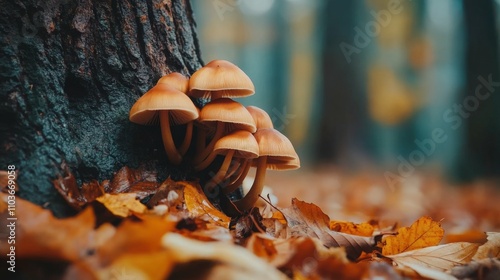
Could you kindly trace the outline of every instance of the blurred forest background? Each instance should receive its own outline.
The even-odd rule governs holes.
[[[320,164],[332,164],[350,172],[368,169],[389,173],[401,179],[415,173],[431,172],[455,182],[464,182],[475,179],[497,177],[500,173],[500,91],[499,60],[500,0],[448,0],[431,1],[387,0],[332,1],[318,0],[193,0],[193,5],[204,62],[214,59],[226,59],[240,66],[252,79],[256,87],[256,95],[239,101],[247,105],[256,105],[266,110],[272,117],[275,127],[285,133],[295,145],[305,168],[313,168]]]

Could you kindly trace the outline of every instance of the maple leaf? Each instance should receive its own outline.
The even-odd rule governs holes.
[[[374,239],[369,237],[360,236],[337,232],[330,230],[329,225],[330,218],[317,206],[311,203],[306,203],[294,198],[291,207],[282,209],[282,213],[286,218],[290,232],[288,236],[306,236],[318,238],[326,247],[344,247],[346,251],[347,255],[350,259],[355,259],[364,251],[368,252],[372,251],[374,243]]]
[[[475,260],[479,260],[487,258],[500,258],[500,233],[496,232],[487,232],[487,242],[481,246],[479,248],[476,254],[473,259]]]
[[[101,203],[113,214],[117,216],[123,217],[127,217],[133,213],[144,213],[147,209],[147,207],[141,203],[136,199],[136,194],[132,193],[108,194],[107,193],[102,196],[98,197],[96,200]]]
[[[436,245],[440,242],[444,235],[444,231],[441,227],[440,223],[432,220],[430,217],[421,217],[409,227],[405,227],[398,229],[397,235],[393,236],[386,236],[383,241],[382,254],[385,255],[393,255],[408,251]]]
[[[442,245],[432,246],[413,250],[393,255],[387,255],[386,257],[390,259],[399,266],[408,267],[414,270],[423,277],[427,277],[433,279],[454,279],[450,274],[443,273],[457,265],[464,264],[470,261],[478,249],[479,245],[474,243],[460,242]]]

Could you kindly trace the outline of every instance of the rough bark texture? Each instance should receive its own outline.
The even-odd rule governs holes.
[[[133,103],[156,82],[161,75],[174,71],[189,75],[202,65],[190,4],[188,0],[82,0],[78,1],[62,0],[0,0],[0,129],[0,170],[6,170],[8,164],[14,164],[19,172],[18,181],[21,196],[41,205],[45,205],[59,215],[67,214],[67,208],[50,182],[58,176],[65,174],[64,163],[80,182],[96,179],[101,180],[109,178],[122,166],[136,167],[143,165],[165,172],[159,176],[182,176],[182,172],[167,165],[158,127],[147,127],[129,123],[128,112]]]

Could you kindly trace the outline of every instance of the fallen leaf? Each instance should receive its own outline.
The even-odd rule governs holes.
[[[155,172],[151,172],[143,169],[142,168],[138,169],[131,169],[125,166],[120,169],[113,177],[109,185],[109,189],[105,192],[114,194],[119,193],[130,192],[130,188],[137,184],[141,182],[146,182],[155,183],[155,185],[157,181],[157,177]]]
[[[61,260],[76,261],[87,255],[94,248],[95,236],[94,230],[95,222],[95,218],[91,208],[87,208],[74,217],[63,219],[58,219],[54,217],[50,211],[16,196],[16,220],[9,220],[7,224],[12,223],[15,225],[16,234],[15,245],[17,258],[41,258],[47,260]],[[0,251],[2,255],[8,254],[10,245],[5,242],[0,242]],[[1,221],[7,221],[9,211],[5,211],[0,214]],[[4,226],[0,230],[0,235],[4,236],[8,236],[8,227]],[[0,198],[5,204],[7,201],[7,195],[0,192]]]
[[[289,236],[306,236],[318,238],[327,247],[344,247],[349,258],[354,260],[364,251],[369,252],[373,250],[374,242],[373,238],[348,234],[332,231],[329,227],[329,217],[321,211],[319,207],[313,204],[304,202],[294,198],[292,201],[292,206],[281,210],[286,218],[290,232],[289,231]]]
[[[184,186],[184,198],[186,207],[190,214],[191,214],[195,217],[205,218],[213,222],[218,225],[225,227],[229,227],[230,218],[213,206],[203,192],[198,184],[194,185],[186,182],[180,182],[178,183]]]
[[[175,223],[171,222],[159,217],[147,215],[139,215],[139,221],[135,220],[126,219],[120,224],[115,233],[109,240],[110,241],[95,249],[99,258],[101,263],[106,266],[122,255],[129,254],[137,254],[157,252],[162,250],[161,245],[161,237],[167,232],[174,230]]]
[[[450,275],[443,272],[450,270],[453,266],[464,264],[470,261],[480,245],[473,243],[459,242],[442,245],[428,247],[409,251],[393,255],[387,255],[386,257],[390,259],[399,266],[408,267],[414,270],[423,277],[427,277],[433,279],[452,279],[454,278]]]
[[[445,243],[464,242],[476,243],[483,244],[488,241],[487,240],[487,236],[485,232],[477,230],[468,230],[463,232],[457,233],[450,233],[446,234],[445,241],[446,239]]]
[[[479,260],[487,258],[500,258],[500,233],[496,232],[488,232],[486,233],[487,237],[487,242],[481,246],[479,248],[476,254],[473,258],[475,260]]]
[[[366,237],[372,236],[375,229],[373,225],[367,222],[359,224],[351,223],[353,222],[334,221],[330,221],[329,225],[331,230],[350,234],[364,236],[368,236]]]
[[[147,207],[141,203],[136,199],[136,195],[133,193],[129,193],[109,194],[107,193],[102,196],[97,198],[96,200],[101,203],[112,213],[117,216],[123,217],[127,217],[133,213],[144,213],[147,209]]]
[[[173,267],[172,257],[165,251],[157,251],[159,252],[145,253],[125,254],[120,256],[111,264],[103,269],[99,269],[97,273],[100,279],[128,279],[141,280],[166,279]]]
[[[500,260],[493,258],[487,258],[476,261],[473,261],[467,264],[460,266],[453,267],[450,273],[454,276],[460,279],[500,279]]]
[[[229,243],[221,242],[205,242],[187,238],[175,233],[166,233],[162,239],[162,245],[178,263],[185,263],[200,260],[204,260],[222,263],[238,269],[240,271],[245,271],[251,273],[253,279],[287,279],[287,277],[276,269],[244,248]]]
[[[430,217],[422,217],[416,221],[409,227],[405,227],[398,229],[397,235],[393,236],[386,236],[383,240],[382,255],[393,255],[413,250],[436,245],[440,242],[444,235],[444,231],[441,227],[440,223],[432,220]]]

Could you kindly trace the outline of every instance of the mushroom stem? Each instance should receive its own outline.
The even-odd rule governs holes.
[[[238,159],[231,162],[231,165],[228,171],[227,171],[225,179],[229,179],[232,176],[241,169],[243,162],[242,164],[243,159],[239,158]],[[229,180],[228,182],[230,182]]]
[[[234,202],[235,206],[242,212],[247,210],[253,207],[258,199],[260,194],[263,190],[266,172],[267,166],[267,156],[262,156],[257,159],[257,164],[256,175],[253,183],[249,192],[243,198],[239,200]]]
[[[196,154],[199,155],[203,150],[206,144],[206,138],[207,132],[205,128],[203,127],[199,127],[198,131],[196,147]]]
[[[241,167],[239,173],[237,173],[233,180],[229,182],[229,183],[223,190],[223,194],[228,194],[236,190],[241,185],[248,173],[251,166],[251,160],[246,160]]]
[[[189,148],[191,143],[193,131],[193,123],[192,121],[187,123],[186,130],[185,134],[184,139],[179,149],[179,152],[181,156],[184,156]]]
[[[214,147],[217,141],[223,136],[224,132],[224,128],[225,126],[223,122],[217,122],[217,125],[216,130],[213,137],[208,145],[196,156],[194,160],[193,159],[194,164],[199,164],[208,157],[213,150]]]
[[[224,160],[221,166],[216,174],[206,183],[206,187],[205,187],[208,192],[210,192],[225,179],[227,173],[235,151],[234,150],[230,150],[226,155]]]
[[[163,143],[164,145],[165,151],[170,162],[177,165],[182,161],[182,157],[177,150],[171,134],[169,119],[169,113],[166,109],[159,112],[160,125],[162,136]]]

